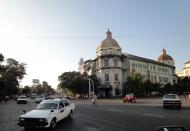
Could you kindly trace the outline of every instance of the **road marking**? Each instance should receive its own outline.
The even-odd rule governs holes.
[[[117,109],[108,109],[108,111],[117,112],[123,112],[121,110]]]
[[[163,118],[165,116],[152,114],[145,113],[141,114],[144,116],[148,116],[153,117]]]

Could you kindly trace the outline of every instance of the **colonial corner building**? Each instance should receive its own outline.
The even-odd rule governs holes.
[[[177,77],[190,77],[190,60],[184,63],[184,67],[182,71],[175,73],[179,76]]]
[[[175,74],[175,65],[174,61],[171,56],[168,55],[165,49],[163,49],[162,53],[159,57],[157,61],[125,53],[123,53],[121,48],[117,42],[117,41],[112,38],[112,33],[108,30],[106,33],[106,38],[101,42],[96,50],[96,53],[97,57],[93,60],[88,60],[83,63],[81,63],[80,68],[80,70],[81,74],[86,73],[89,75],[96,74],[98,78],[99,78],[101,82],[101,86],[99,87],[99,91],[98,93],[99,97],[112,97],[121,96],[123,91],[124,83],[126,83],[127,79],[127,77],[132,75],[134,73],[140,73],[144,81],[149,80],[153,82],[154,83],[159,83],[163,85],[168,84],[166,83],[174,84],[177,80],[176,81],[177,78]]]

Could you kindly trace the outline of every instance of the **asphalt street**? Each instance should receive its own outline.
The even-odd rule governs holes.
[[[153,106],[149,105],[145,106],[141,104],[121,104],[123,103],[117,104],[113,103],[106,104],[99,102],[97,107],[93,105],[88,101],[75,101],[76,105],[76,109],[73,120],[66,119],[58,123],[54,131],[155,131],[157,127],[167,125],[180,125],[186,128],[187,131],[190,130],[190,107],[184,107],[180,110],[172,109],[163,109],[161,105]],[[29,111],[35,108],[37,104],[33,103],[35,102],[30,100],[28,104],[21,104],[17,105],[15,101],[9,101],[7,104],[3,102],[0,105],[0,131],[21,131],[25,130],[21,127],[17,126],[17,122],[18,116],[22,115],[22,110],[25,109]],[[48,130],[46,129],[36,129],[39,130]],[[36,130],[35,128],[30,130]]]

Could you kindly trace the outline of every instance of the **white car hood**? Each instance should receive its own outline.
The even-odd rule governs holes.
[[[28,112],[25,114],[20,117],[31,118],[46,118],[51,114],[51,110],[40,110],[34,109],[36,110],[31,110],[33,111]]]

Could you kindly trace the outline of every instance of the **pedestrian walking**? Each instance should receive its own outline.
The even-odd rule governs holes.
[[[3,99],[5,99],[5,103],[7,103],[8,99],[8,96],[4,96],[6,97]]]

